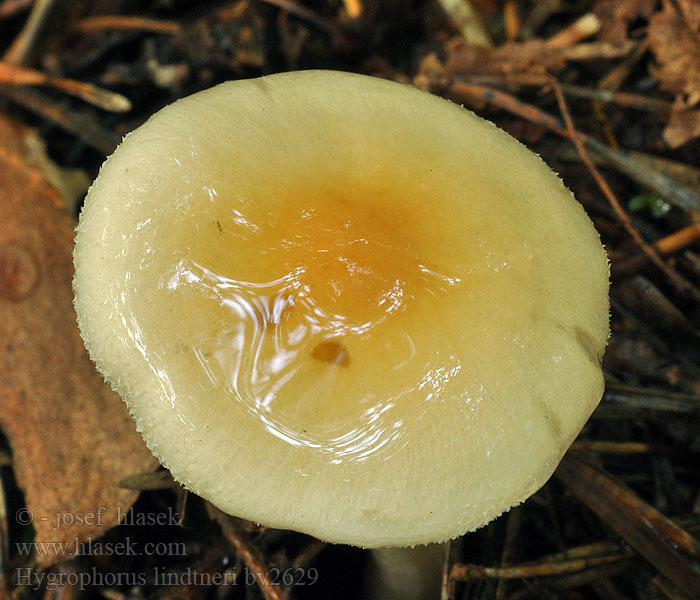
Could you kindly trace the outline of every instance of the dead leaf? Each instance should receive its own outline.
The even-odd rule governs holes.
[[[593,8],[601,23],[600,38],[604,41],[616,44],[624,44],[628,39],[628,28],[638,19],[648,20],[653,13],[656,5],[656,0],[598,0]]]
[[[663,133],[663,137],[667,144],[672,148],[676,148],[695,138],[700,137],[700,110],[692,108],[674,108],[670,115],[670,119]]]
[[[663,4],[663,10],[655,14],[650,21],[648,32],[650,47],[656,57],[657,66],[652,69],[652,73],[664,89],[678,95],[682,95],[685,106],[692,106],[700,102],[700,3],[696,0],[677,0],[673,2],[666,0]]]
[[[72,254],[74,222],[58,208],[62,200],[38,170],[25,164],[22,130],[0,115],[0,179],[2,183],[0,241],[0,424],[12,447],[15,474],[30,510],[16,514],[19,524],[33,523],[37,542],[68,543],[68,550],[58,552],[58,545],[36,559],[44,565],[70,558],[76,543],[96,537],[115,524],[137,497],[137,492],[118,488],[118,482],[126,476],[155,468],[156,462],[140,439],[122,401],[104,383],[86,354],[77,329],[72,304]]]
[[[650,67],[650,71],[659,82],[663,89],[676,95],[670,120],[664,131],[664,138],[670,147],[674,148],[700,136],[700,113],[696,107],[700,101],[700,3],[696,0],[677,0],[673,2],[666,0],[663,4],[663,10],[655,14],[650,21],[648,32],[649,45],[656,58],[656,65]]]

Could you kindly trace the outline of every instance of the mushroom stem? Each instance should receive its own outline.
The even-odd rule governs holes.
[[[442,576],[442,567],[445,559],[447,543],[420,545],[410,548],[398,548],[394,547],[380,548],[371,550],[366,580],[366,596],[368,600],[399,598],[403,600],[437,600],[440,596],[440,591]]]

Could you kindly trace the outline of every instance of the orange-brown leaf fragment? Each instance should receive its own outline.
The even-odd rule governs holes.
[[[663,10],[655,14],[650,21],[648,32],[650,46],[656,57],[657,65],[652,71],[664,89],[673,93],[686,95],[687,104],[696,104],[700,99],[700,2],[689,0],[677,0],[677,5],[667,0],[663,4]]]
[[[700,3],[692,0],[679,0],[672,2],[666,0],[663,4],[663,10],[655,14],[650,21],[648,32],[649,45],[656,58],[656,65],[649,69],[659,82],[662,88],[676,95],[671,118],[664,132],[664,138],[671,147],[676,147],[699,136],[698,115],[693,108],[700,104]]]
[[[675,108],[674,104],[669,121],[663,132],[664,139],[669,146],[673,148],[679,147],[687,142],[700,136],[700,109],[696,108]]]
[[[0,200],[0,314],[0,426],[11,444],[16,479],[24,491],[38,542],[74,543],[96,537],[115,524],[134,501],[138,492],[118,488],[118,481],[127,476],[155,468],[156,463],[138,435],[123,403],[102,380],[85,352],[76,324],[72,303],[72,254],[74,222],[57,208],[60,199],[38,170],[25,164],[22,131],[0,115],[0,179],[3,189]],[[36,559],[45,565],[71,557],[49,553]]]
[[[594,10],[601,24],[600,39],[615,44],[624,44],[628,39],[628,29],[640,19],[647,20],[652,14],[656,5],[656,0],[597,0]]]

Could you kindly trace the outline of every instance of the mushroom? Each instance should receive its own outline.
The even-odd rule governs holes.
[[[599,237],[580,205],[543,161],[497,127],[452,103],[404,85],[360,75],[309,70],[225,83],[173,103],[129,135],[103,166],[86,199],[75,238],[75,305],[84,342],[98,368],[126,402],[147,444],[177,480],[224,511],[272,527],[292,529],[329,541],[371,548],[441,542],[481,526],[541,488],[597,404],[603,392],[601,359],[608,335],[608,262]]]

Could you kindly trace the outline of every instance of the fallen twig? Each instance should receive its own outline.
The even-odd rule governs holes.
[[[106,110],[114,112],[125,112],[131,110],[131,103],[129,99],[118,93],[103,89],[93,85],[75,80],[51,77],[39,71],[0,61],[0,85],[17,86],[46,86],[63,91],[71,95],[78,97],[87,102]]]
[[[631,545],[635,550],[675,583],[683,591],[693,597],[700,588],[700,575],[679,552],[697,559],[700,554],[700,543],[690,534],[605,473],[597,470],[573,453],[568,453],[555,472],[556,477],[570,489],[572,493]]]
[[[259,548],[251,543],[244,531],[237,525],[233,518],[227,515],[212,505],[207,503],[207,512],[220,526],[223,534],[235,550],[237,554],[246,566],[254,575],[265,600],[287,600],[279,585],[273,585],[269,578],[270,568],[267,564]]]

